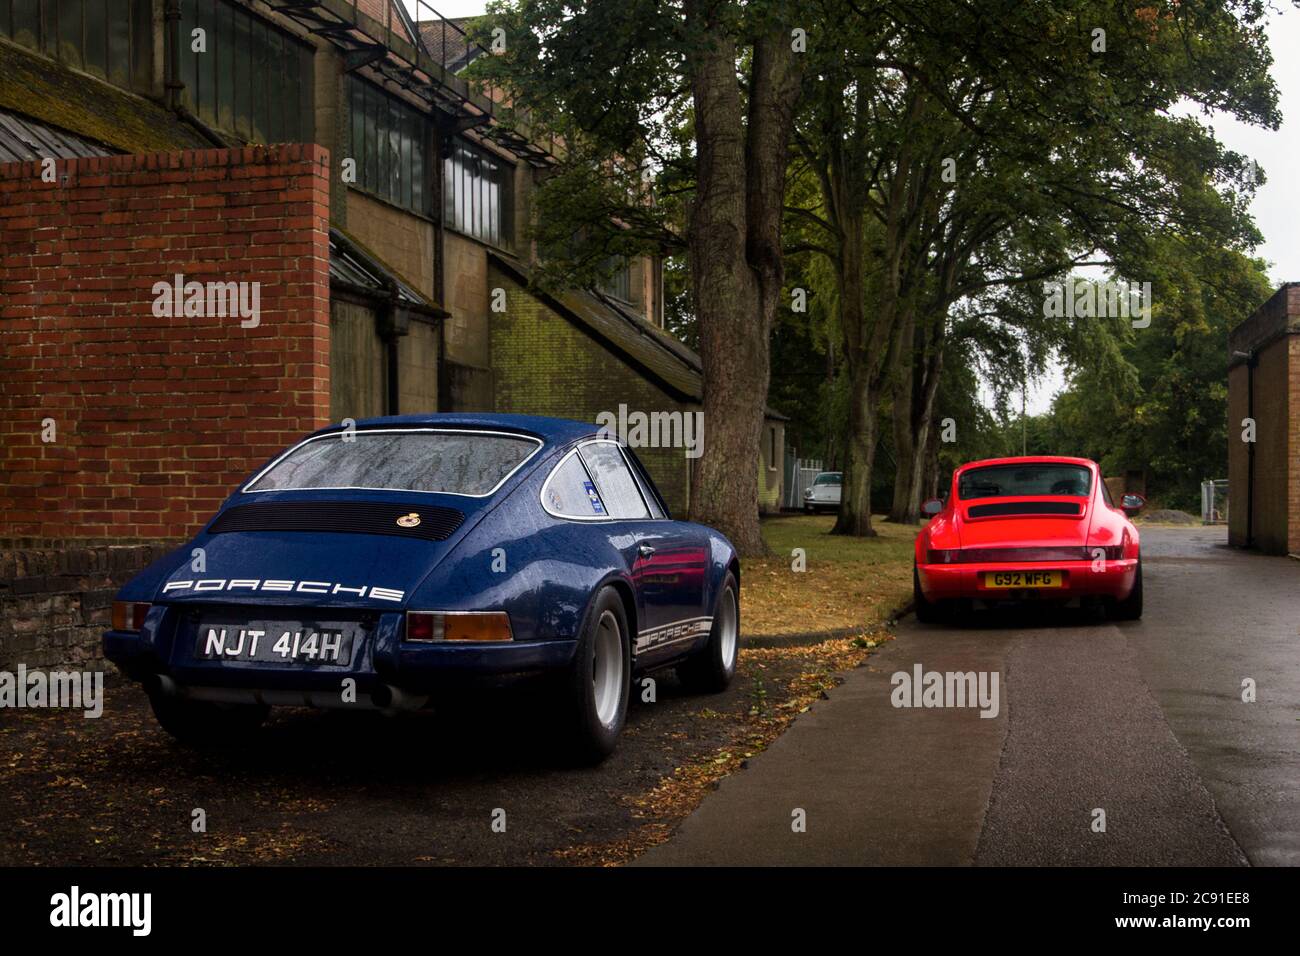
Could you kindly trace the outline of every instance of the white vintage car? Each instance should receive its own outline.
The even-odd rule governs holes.
[[[817,475],[812,485],[805,491],[803,506],[805,511],[810,514],[823,510],[838,511],[841,501],[842,472],[822,472]]]

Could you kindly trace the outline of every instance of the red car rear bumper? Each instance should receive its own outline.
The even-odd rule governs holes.
[[[948,564],[918,564],[918,573],[922,591],[928,600],[935,601],[952,599],[1013,600],[1026,598],[1067,600],[1084,597],[1101,597],[1122,600],[1129,595],[1135,583],[1138,560],[1134,559],[1107,560],[1096,564],[1090,561]],[[1061,586],[1012,589],[989,587],[985,581],[985,573],[1008,571],[1059,571],[1063,578]]]

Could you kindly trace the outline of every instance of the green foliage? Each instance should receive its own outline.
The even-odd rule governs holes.
[[[1108,476],[1139,468],[1148,472],[1148,492],[1170,507],[1197,510],[1200,481],[1227,475],[1227,333],[1267,299],[1271,290],[1263,262],[1240,253],[1195,240],[1171,239],[1153,245],[1142,269],[1151,277],[1154,306],[1151,327],[1133,330],[1125,356],[1133,371],[1132,377],[1119,384],[1099,365],[1081,356],[1074,364],[1069,386],[1055,401],[1050,413],[1029,421],[1032,453],[1078,454],[1098,460]]]

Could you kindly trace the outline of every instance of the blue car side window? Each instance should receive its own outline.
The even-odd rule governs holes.
[[[590,472],[612,517],[627,519],[647,519],[650,515],[637,484],[630,471],[617,444],[609,441],[600,441],[584,444],[579,451]]]
[[[543,501],[548,511],[558,516],[576,518],[604,518],[609,517],[603,500],[577,453],[570,453],[548,479],[543,490]]]

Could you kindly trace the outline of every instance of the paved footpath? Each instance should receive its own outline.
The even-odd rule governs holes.
[[[1114,624],[1079,615],[980,615],[957,627],[922,626],[909,618],[890,642],[741,771],[724,780],[668,842],[642,856],[638,865],[1091,865],[1300,865],[1300,562],[1227,550],[1222,529],[1143,529],[1146,614],[1141,622]],[[997,672],[1001,686],[998,716],[982,719],[977,708],[894,708],[891,675],[919,664],[928,672]],[[1244,678],[1257,682],[1257,703],[1241,702]],[[803,810],[806,831],[792,830],[795,810]],[[1094,832],[1097,809],[1105,812],[1105,832]]]

